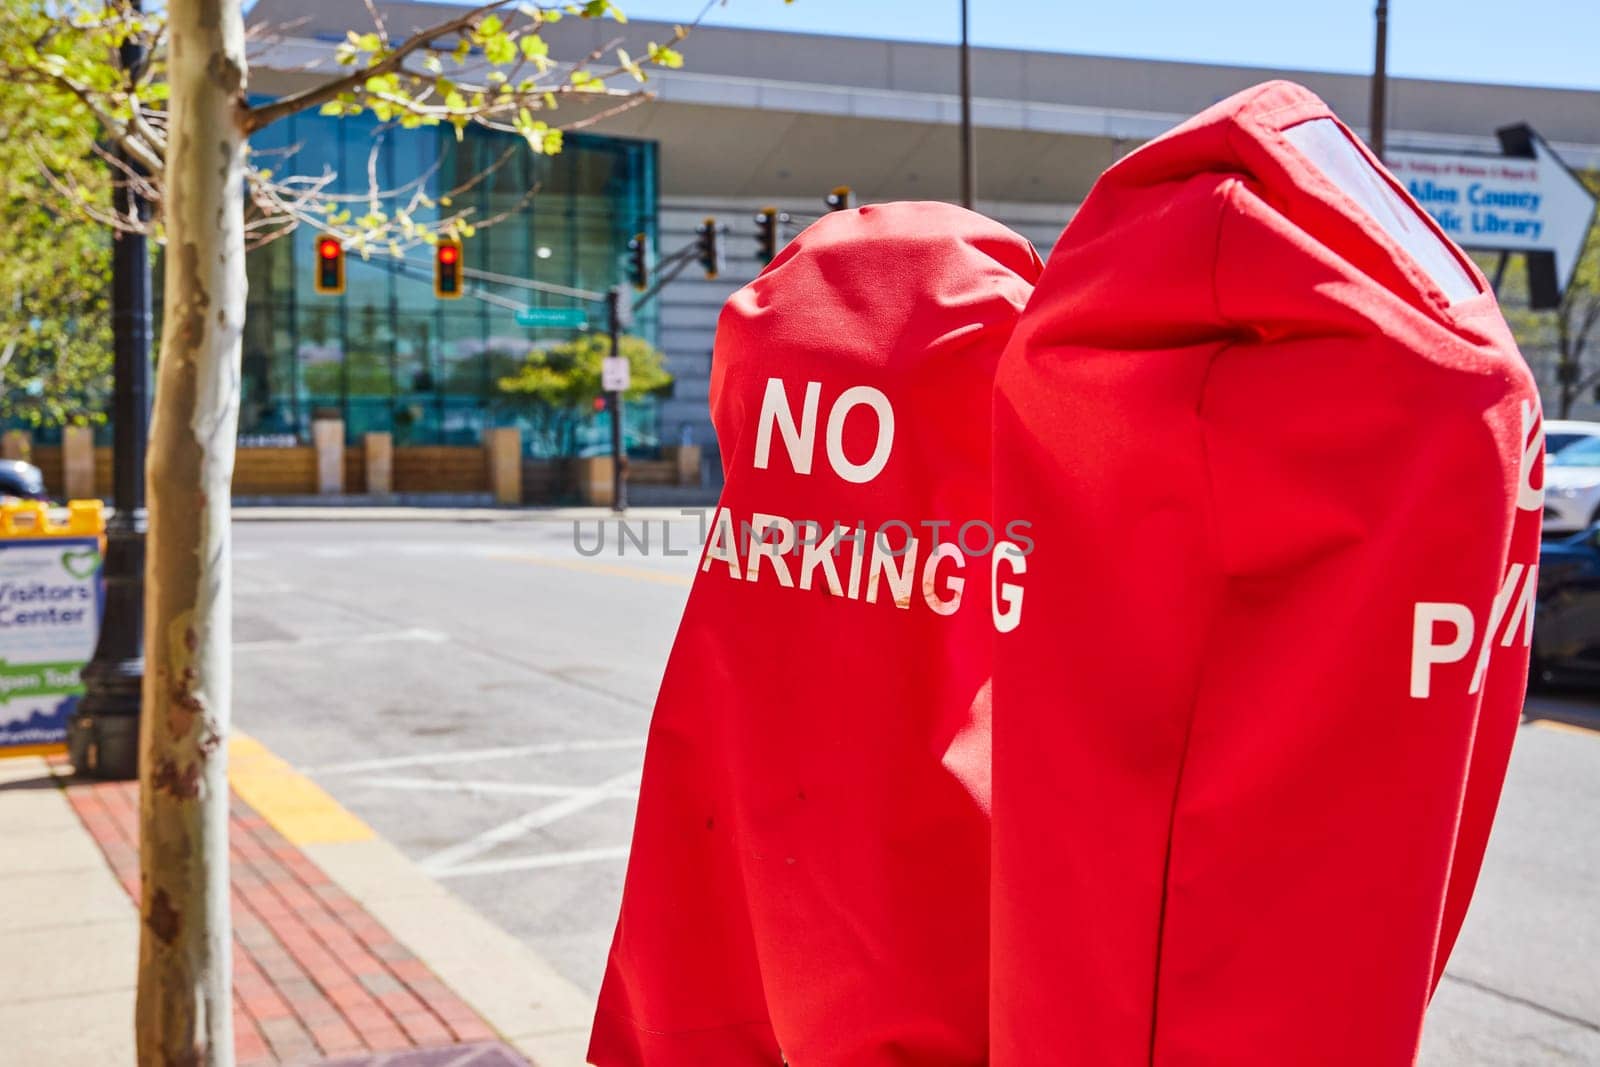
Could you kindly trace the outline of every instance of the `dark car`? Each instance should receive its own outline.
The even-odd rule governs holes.
[[[1563,680],[1600,682],[1600,524],[1568,538],[1546,542],[1541,546],[1531,672],[1534,679],[1543,683]]]
[[[29,463],[17,460],[0,460],[0,502],[8,498],[41,499],[45,497],[42,473],[39,468]]]

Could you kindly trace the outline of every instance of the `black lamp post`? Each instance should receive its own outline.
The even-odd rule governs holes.
[[[143,636],[145,537],[145,457],[150,408],[151,276],[146,238],[140,233],[115,232],[112,263],[112,315],[114,362],[113,438],[114,514],[106,529],[104,612],[94,656],[81,673],[86,688],[68,725],[69,754],[76,771],[97,777],[128,779],[137,777],[139,720],[144,667]],[[114,175],[113,205],[118,217],[148,221],[149,206],[120,169],[142,173],[127,153],[118,148],[119,173]],[[126,70],[137,70],[145,63],[145,48],[133,37],[122,44],[119,59]]]

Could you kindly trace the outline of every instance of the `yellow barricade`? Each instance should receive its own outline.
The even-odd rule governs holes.
[[[52,509],[38,501],[21,501],[0,505],[0,538],[25,539],[100,536],[105,530],[104,507],[100,500],[76,500],[68,503],[64,517],[59,514],[59,509]]]

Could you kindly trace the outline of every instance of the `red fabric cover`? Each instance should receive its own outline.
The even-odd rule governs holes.
[[[625,894],[588,1054],[595,1065],[726,1067],[787,1061],[803,1066],[984,1064],[987,1056],[988,720],[991,632],[986,559],[941,563],[923,586],[932,540],[924,520],[987,520],[993,368],[1042,265],[1029,243],[998,224],[950,205],[910,202],[832,214],[807,229],[723,309],[713,356],[711,404],[727,476],[720,507],[739,525],[758,513],[874,531],[893,519],[909,524],[919,540],[910,592],[861,576],[855,598],[832,594],[820,569],[802,590],[798,555],[779,558],[794,586],[779,583],[772,558],[728,562],[706,555],[691,592],[653,716]],[[825,447],[826,427],[840,394],[860,385],[883,391],[895,415],[892,447],[880,474],[856,483],[836,474]],[[808,382],[819,383],[811,473],[797,473],[780,432],[772,432],[767,467],[756,467],[758,420],[771,378],[782,380],[798,431]],[[879,419],[860,406],[842,421],[843,458],[864,465],[875,451]],[[960,607],[946,616],[929,607],[952,598],[951,577],[965,579]],[[835,558],[844,592],[853,548],[847,543]],[[904,546],[905,530],[890,528],[892,547]]]
[[[997,640],[994,696],[992,1042],[994,1065],[1397,1065],[1413,1061],[1425,1007],[1457,933],[1476,877],[1520,709],[1529,648],[1517,607],[1537,557],[1540,515],[1540,463],[1537,392],[1480,273],[1461,257],[1481,294],[1452,305],[1386,233],[1287,142],[1284,130],[1332,113],[1304,88],[1272,82],[1224,101],[1122,160],[1102,177],[1058,244],[996,375],[995,514],[1033,522],[1023,623]],[[1471,650],[1426,669],[1429,696],[1411,695],[1417,612],[1471,612]],[[1492,641],[1485,685],[1470,691],[1483,640]],[[1449,647],[1456,631],[1440,622],[1424,641]]]

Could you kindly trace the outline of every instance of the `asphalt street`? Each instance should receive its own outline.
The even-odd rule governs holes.
[[[496,521],[241,521],[236,524],[236,722],[311,777],[414,860],[586,991],[597,990],[620,895],[650,709],[694,569],[699,521],[675,520],[663,552],[664,512],[632,519],[635,538],[649,536],[648,555],[631,542],[619,557],[614,522],[598,555],[594,520],[508,518]],[[1432,1067],[1600,1064],[1600,702],[1577,692],[1534,697],[1517,748],[1473,911],[1429,1015],[1422,1062]]]

